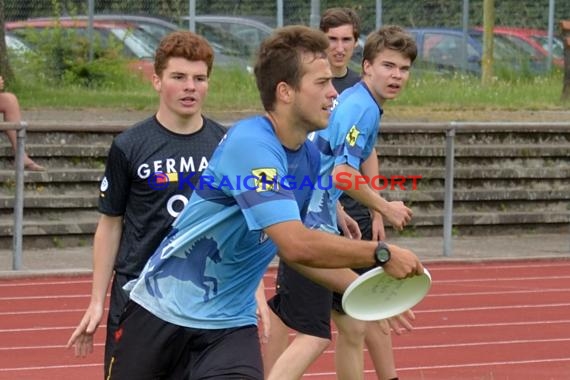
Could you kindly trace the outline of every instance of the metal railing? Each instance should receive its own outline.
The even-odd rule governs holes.
[[[5,122],[0,124],[0,131],[15,130],[17,131],[17,139],[15,159],[15,167],[16,183],[14,209],[13,247],[13,256],[12,269],[17,270],[21,269],[22,265],[23,228],[23,212],[24,190],[24,163],[25,139],[27,123],[26,122],[14,123],[9,123]]]
[[[411,133],[415,132],[445,134],[445,169],[444,192],[443,245],[443,256],[451,257],[453,253],[452,243],[454,183],[455,140],[457,134],[477,132],[526,132],[547,133],[570,132],[570,122],[453,122],[404,122],[382,123],[381,133],[392,132],[402,132]],[[37,122],[31,123],[23,122],[19,123],[0,123],[0,131],[11,130],[17,130],[16,175],[16,186],[14,207],[13,252],[13,270],[19,270],[22,266],[22,246],[24,191],[24,158],[23,154],[25,145],[26,131],[41,132],[115,132],[119,133],[132,125],[131,123],[84,123],[80,125],[72,123]]]
[[[446,134],[445,155],[444,202],[443,229],[443,256],[451,258],[453,249],[452,245],[453,241],[452,233],[453,225],[454,174],[455,156],[455,138],[457,134],[477,132],[508,132],[519,131],[547,133],[566,132],[570,132],[570,122],[453,122],[417,123],[382,123],[382,132],[392,132],[404,129],[408,131],[427,132],[441,132]],[[570,157],[570,145],[569,147],[569,159]]]

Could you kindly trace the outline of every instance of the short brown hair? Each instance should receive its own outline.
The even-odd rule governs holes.
[[[353,35],[355,40],[359,39],[361,26],[360,25],[360,19],[357,13],[353,9],[342,7],[337,7],[335,8],[331,8],[326,10],[323,14],[320,21],[320,30],[326,33],[329,29],[339,27],[345,25],[351,25],[353,28]]]
[[[180,58],[184,58],[190,61],[202,61],[206,63],[208,70],[208,76],[210,75],[214,58],[214,54],[210,45],[206,39],[190,31],[176,31],[169,34],[162,39],[155,53],[154,69],[156,75],[161,76],[168,63],[169,59],[175,57]]]
[[[363,51],[363,63],[365,60],[372,62],[380,52],[386,49],[397,51],[401,53],[413,63],[417,55],[417,46],[414,38],[406,31],[402,27],[394,25],[389,25],[380,28],[368,35]]]
[[[325,34],[321,31],[300,25],[293,25],[276,29],[272,34],[263,41],[258,51],[254,72],[263,107],[267,111],[272,111],[275,105],[276,97],[275,91],[279,82],[284,82],[298,90],[303,74],[303,54],[312,53],[317,58],[327,58],[326,51],[329,46],[329,42]]]

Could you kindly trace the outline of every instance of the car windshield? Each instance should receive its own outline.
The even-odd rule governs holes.
[[[514,59],[518,60],[524,57],[528,57],[534,53],[526,44],[519,43],[506,36],[494,35],[493,42],[494,46],[493,53],[493,58],[500,61],[511,61]],[[482,46],[483,44],[483,33],[476,32],[471,34],[471,37],[479,41]]]
[[[250,50],[247,45],[244,45],[243,42],[224,30],[210,25],[198,22],[196,24],[196,32],[208,40],[212,45],[216,45],[218,49],[226,55],[244,57],[249,57],[251,54]]]
[[[16,37],[10,34],[5,34],[6,47],[10,50],[20,53],[28,52],[31,50],[30,49],[23,41]]]
[[[232,22],[213,21],[207,20],[209,21],[198,21],[197,24],[203,24],[223,30],[232,36],[248,46],[251,52],[255,52],[263,40],[270,35],[270,32],[265,30],[260,29],[254,26]]]
[[[174,31],[178,30],[178,28],[172,28],[156,24],[149,22],[141,21],[137,21],[136,24],[145,32],[151,35],[155,40],[159,41],[165,36]]]
[[[116,27],[111,29],[113,35],[123,42],[137,58],[150,58],[154,57],[157,41],[150,35],[142,31],[135,28],[128,28]]]
[[[558,39],[553,37],[552,44],[553,49],[552,54],[554,58],[563,58],[564,54],[564,47],[562,43],[563,42]],[[532,35],[531,38],[535,40],[537,42],[547,51],[549,51],[548,44],[548,37],[544,36]]]

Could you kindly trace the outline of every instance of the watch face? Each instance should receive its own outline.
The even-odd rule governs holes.
[[[387,248],[379,248],[377,251],[377,257],[379,261],[384,262],[388,261],[390,258],[390,254]]]
[[[380,266],[382,266],[387,263],[390,259],[391,257],[391,253],[387,245],[383,242],[379,242],[377,247],[375,251],[376,264]]]

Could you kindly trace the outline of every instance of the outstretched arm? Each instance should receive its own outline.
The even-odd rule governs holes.
[[[375,251],[377,247],[377,242],[351,239],[321,231],[309,229],[299,221],[289,221],[275,224],[264,230],[277,246],[280,257],[290,264],[300,264],[311,267],[322,268],[351,268],[368,267],[375,264]],[[392,254],[390,261],[384,265],[384,269],[387,273],[396,278],[404,278],[423,273],[423,268],[417,256],[409,250],[393,245],[388,245]],[[321,282],[316,279],[314,281]]]
[[[84,356],[93,351],[93,337],[102,319],[104,312],[104,307],[107,290],[112,277],[114,264],[118,251],[122,229],[122,217],[113,217],[104,215],[100,218],[94,238],[93,257],[93,279],[91,297],[90,303],[81,321],[72,334],[67,344],[68,348],[75,346],[75,356]]]

